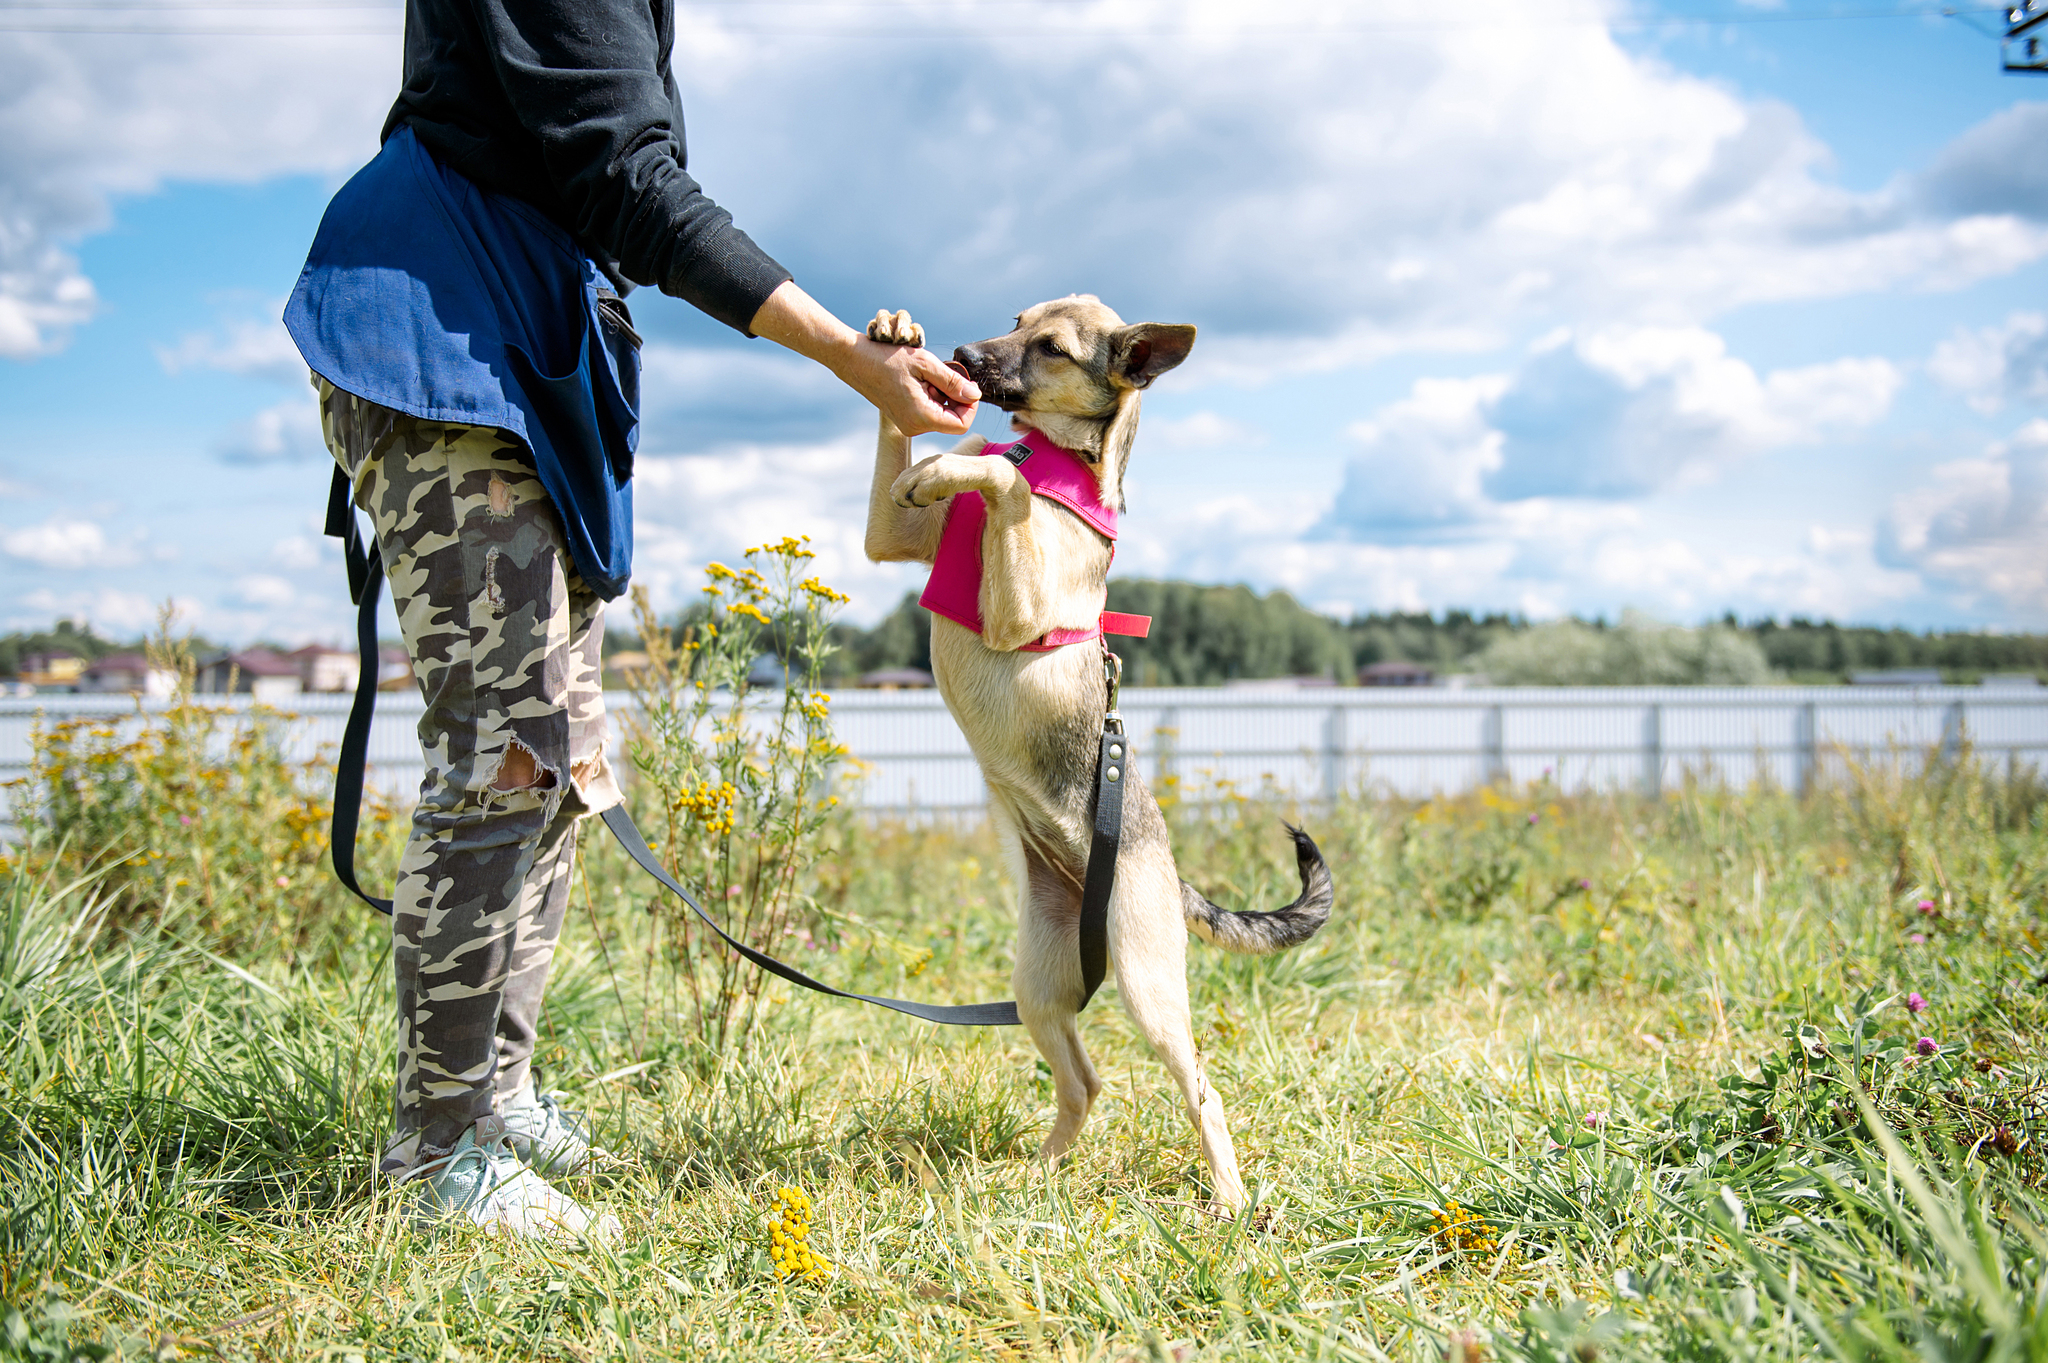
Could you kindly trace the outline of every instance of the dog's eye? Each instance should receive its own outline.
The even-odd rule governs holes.
[[[1056,342],[1050,338],[1042,338],[1037,342],[1037,347],[1042,354],[1052,358],[1065,358],[1064,353]]]

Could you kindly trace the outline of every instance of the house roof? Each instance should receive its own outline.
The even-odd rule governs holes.
[[[861,687],[868,688],[896,687],[901,688],[921,688],[933,686],[933,678],[931,673],[912,667],[876,669],[861,675],[858,682]]]
[[[135,653],[122,653],[105,656],[85,668],[85,674],[90,675],[118,671],[145,673],[155,668],[146,655]]]
[[[253,677],[272,676],[288,676],[296,678],[299,674],[298,664],[268,649],[256,648],[238,653],[225,653],[209,659],[203,666],[208,668],[232,666],[242,673]]]

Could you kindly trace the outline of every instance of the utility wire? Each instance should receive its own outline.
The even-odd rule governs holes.
[[[2004,6],[1889,6],[1795,11],[1689,12],[1570,16],[1426,17],[1216,26],[1190,22],[1061,25],[1067,17],[1038,0],[980,0],[976,14],[996,9],[1033,11],[1054,22],[1024,25],[1012,14],[1001,27],[967,19],[957,5],[909,0],[679,0],[680,11],[707,11],[745,4],[748,8],[866,10],[879,20],[883,12],[940,11],[964,21],[955,27],[974,36],[1059,38],[1172,37],[1226,32],[1233,37],[1329,37],[1383,33],[1596,27],[1623,33],[1678,27],[1916,19],[2003,13]],[[161,0],[0,0],[0,32],[127,36],[237,36],[266,37],[395,36],[397,29],[387,26],[318,27],[283,24],[254,27],[205,23],[148,23],[143,15],[188,15],[256,11],[284,18],[298,14],[383,10],[396,19],[400,11],[386,0]],[[721,31],[755,36],[832,38],[930,36],[944,29],[929,20],[914,25],[868,22],[717,23]],[[87,17],[105,14],[111,22],[83,22]]]

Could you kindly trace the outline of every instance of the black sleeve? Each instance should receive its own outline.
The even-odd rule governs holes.
[[[498,80],[522,127],[539,143],[542,166],[579,238],[612,255],[624,276],[683,299],[744,333],[765,299],[791,274],[756,245],[687,173],[679,111],[666,80],[665,43],[648,0],[482,0],[478,7]]]

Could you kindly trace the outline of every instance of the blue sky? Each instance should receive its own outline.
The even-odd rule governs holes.
[[[1325,610],[1500,608],[1536,614],[1807,615],[1922,626],[2048,627],[2048,83],[1998,73],[1995,11],[1948,19],[1911,4],[1531,2],[1496,24],[1434,4],[1073,0],[684,4],[677,56],[695,173],[753,235],[846,318],[907,306],[943,347],[997,332],[1025,304],[1092,291],[1131,319],[1197,323],[1195,356],[1147,397],[1118,571],[1280,587]],[[117,635],[139,632],[164,598],[215,638],[343,639],[347,616],[338,556],[317,534],[328,473],[303,373],[276,319],[329,194],[369,154],[398,75],[397,6],[291,3],[255,12],[156,0],[159,8],[0,15],[0,272],[0,630],[76,614]],[[860,619],[885,611],[917,576],[859,555],[873,417],[824,374],[644,289],[631,300],[649,345],[636,576],[668,607],[693,595],[702,562],[791,531],[811,534]]]

